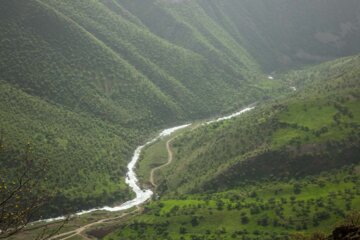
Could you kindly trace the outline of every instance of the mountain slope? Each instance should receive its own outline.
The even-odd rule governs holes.
[[[355,0],[348,1],[344,4],[334,0],[328,1],[320,0],[314,1],[308,0],[303,2],[275,0],[270,2],[265,0],[252,1],[248,0],[240,1],[234,0],[218,1],[214,0],[172,1],[160,1],[154,0],[143,2],[139,0],[134,1],[126,0],[116,0],[136,16],[153,32],[172,42],[194,51],[219,63],[226,63],[228,72],[234,61],[245,66],[254,65],[249,59],[255,59],[257,64],[264,70],[268,72],[275,71],[305,64],[312,64],[359,52],[359,40],[360,18],[358,14],[360,7],[359,2]]]
[[[149,167],[164,166],[156,172],[157,196],[153,201],[145,206],[142,213],[115,226],[89,230],[88,234],[106,239],[267,239],[332,239],[331,232],[335,239],[343,239],[347,235],[357,238],[359,230],[360,188],[360,163],[358,157],[360,153],[360,126],[359,97],[360,56],[357,55],[282,75],[280,80],[292,90],[296,85],[297,91],[277,99],[261,103],[253,110],[233,119],[196,127],[199,123],[176,135],[163,139],[147,149],[144,153],[144,164]],[[166,150],[169,139],[174,139],[171,143],[173,161],[168,165],[162,165],[166,160]]]
[[[298,83],[299,90],[287,98],[270,102],[261,106],[237,119],[202,127],[181,137],[174,142],[175,154],[175,162],[162,174],[163,188],[175,193],[206,191],[212,191],[234,187],[249,181],[272,177],[283,178],[291,176],[304,176],[358,162],[357,156],[359,152],[359,113],[358,109],[359,99],[359,56],[338,60],[305,70],[293,72],[282,77],[291,84]]]
[[[2,93],[0,99],[1,142],[0,158],[1,162],[1,180],[6,181],[13,181],[10,177],[15,172],[24,160],[28,143],[32,150],[28,155],[32,159],[37,160],[41,163],[45,159],[49,160],[46,177],[47,181],[42,182],[40,187],[54,190],[49,201],[48,211],[55,216],[67,212],[106,204],[110,202],[127,200],[132,193],[128,190],[123,181],[123,174],[126,170],[126,161],[130,156],[132,149],[130,139],[135,140],[131,135],[140,133],[112,125],[86,115],[72,112],[62,107],[54,105],[21,91],[6,83],[0,82]]]
[[[136,145],[144,141],[144,137],[157,128],[186,119],[208,115],[225,107],[230,108],[239,104],[252,101],[262,94],[262,90],[247,86],[248,94],[243,96],[238,83],[233,79],[238,79],[237,75],[224,74],[222,69],[212,64],[202,56],[167,42],[151,33],[129,14],[123,17],[119,12],[109,8],[109,1],[12,1],[4,3],[0,11],[1,44],[0,49],[1,137],[8,148],[15,152],[22,152],[29,141],[37,157],[50,159],[50,176],[46,187],[56,190],[52,213],[56,215],[63,211],[72,211],[121,200],[132,195],[124,188],[124,177],[127,164]],[[1,168],[16,171],[16,166],[8,164],[3,160]],[[232,84],[223,80],[227,78],[232,79]]]
[[[265,99],[285,90],[282,82],[268,79],[263,72],[286,69],[291,66],[299,66],[359,51],[358,10],[360,4],[355,0],[340,5],[335,1],[308,1],[303,7],[296,3],[285,3],[276,0],[271,5],[265,1],[176,1],[154,0],[145,1],[115,0],[28,0],[3,1],[0,11],[0,49],[1,137],[8,148],[17,153],[22,152],[29,141],[33,147],[37,157],[49,159],[51,176],[45,185],[54,190],[58,196],[57,211],[63,211],[61,204],[71,206],[71,211],[112,202],[131,196],[125,189],[123,176],[133,149],[155,131],[163,127],[228,111],[261,99]],[[305,18],[310,24],[298,29],[293,27]],[[16,170],[16,166],[2,163],[1,168]],[[319,56],[314,59],[309,53]],[[343,17],[342,11],[349,12]]]

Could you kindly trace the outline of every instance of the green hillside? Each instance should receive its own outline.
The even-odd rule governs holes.
[[[359,81],[358,83],[360,57],[357,56],[338,60],[305,70],[297,71],[281,76],[284,82],[290,86],[297,86],[299,90],[287,97],[262,104],[252,111],[245,114],[240,118],[204,126],[187,133],[176,139],[173,145],[176,161],[164,171],[160,180],[163,184],[162,189],[175,193],[222,190],[236,186],[246,184],[250,181],[269,177],[284,178],[291,176],[300,177],[358,162],[359,146]]]
[[[36,160],[50,159],[47,176],[48,180],[43,183],[45,188],[57,190],[53,193],[55,202],[51,208],[53,213],[60,214],[63,209],[67,209],[73,211],[78,209],[78,204],[86,207],[102,205],[116,201],[126,200],[131,194],[123,182],[123,176],[126,171],[126,159],[129,159],[132,148],[129,142],[131,134],[140,134],[136,132],[115,126],[83,114],[72,112],[62,107],[56,106],[40,99],[29,95],[2,82],[1,87],[3,91],[0,98],[0,106],[2,110],[0,115],[1,127],[1,138],[5,151],[0,151],[1,167],[1,177],[10,176],[10,172],[15,172],[24,160],[23,156],[28,143],[33,149],[30,157]]]
[[[359,170],[360,138],[359,85],[360,55],[336,60],[313,67],[279,76],[279,80],[290,87],[296,86],[297,91],[278,99],[259,104],[254,110],[234,119],[202,126],[179,134],[172,143],[174,159],[170,165],[157,171],[156,180],[159,199],[145,206],[143,213],[121,225],[118,230],[108,235],[103,239],[275,239],[319,239],[326,239],[348,214],[360,212]],[[168,137],[147,149],[139,167],[140,174],[164,161],[166,154],[164,143]]]
[[[358,15],[360,8],[359,1],[351,0],[345,3],[334,0],[327,1],[323,0],[315,1],[307,0],[302,2],[277,0],[270,1],[264,0],[226,0],[220,2],[216,0],[196,0],[186,1],[152,0],[146,2],[139,0],[116,0],[128,10],[135,15],[154,33],[174,43],[194,51],[220,64],[226,64],[228,72],[235,63],[240,63],[244,66],[253,66],[252,59],[266,72],[276,71],[304,64],[312,64],[360,52],[358,43],[360,36],[358,29],[360,25],[360,19]],[[235,71],[240,68],[235,66]]]
[[[150,32],[128,13],[124,15],[121,7],[108,1],[10,1],[2,4],[0,12],[0,46],[1,136],[7,148],[17,152],[22,152],[29,141],[33,147],[36,157],[50,159],[50,176],[45,186],[56,190],[55,216],[68,207],[72,210],[97,206],[116,201],[121,201],[130,195],[124,184],[126,166],[136,145],[143,143],[150,132],[186,119],[206,116],[224,108],[229,109],[247,102],[254,101],[263,91],[241,83],[239,73],[228,74],[204,57],[163,40]],[[1,168],[10,170],[11,166],[2,161]],[[242,85],[248,90],[245,96],[240,90]],[[3,154],[1,158],[9,158]]]
[[[211,194],[203,194],[183,195],[176,198],[163,198],[146,206],[143,214],[129,220],[116,231],[103,238],[107,240],[124,239],[200,239],[246,239],[250,240],[261,239],[267,240],[276,239],[286,239],[319,240],[330,235],[332,231],[351,211],[360,211],[359,166],[324,173],[306,178],[288,181],[271,181],[255,183],[228,191]],[[317,233],[318,238],[307,238],[303,237]]]
[[[32,146],[35,159],[49,159],[48,179],[44,187],[53,190],[55,196],[49,203],[52,215],[121,201],[132,196],[124,183],[127,164],[135,147],[142,143],[159,129],[195,119],[201,119],[227,112],[257,101],[271,98],[290,91],[290,82],[267,79],[268,72],[285,70],[359,52],[359,2],[354,0],[339,5],[337,1],[308,1],[304,4],[276,1],[217,1],[200,0],[186,1],[154,0],[13,0],[2,2],[0,10],[0,124],[1,139],[7,152],[1,152],[0,168],[9,172],[16,172],[18,159],[28,143]],[[227,169],[228,159],[216,163],[213,167]],[[228,156],[232,159],[247,148],[238,148]],[[278,139],[271,144],[280,146],[288,140]],[[12,182],[11,174],[1,173],[3,179]],[[293,27],[304,21],[309,24],[301,28]],[[295,85],[300,87],[304,77],[299,77]],[[354,107],[350,101],[348,107],[352,113]],[[286,136],[297,134],[290,129]],[[211,176],[204,175],[205,180]],[[253,138],[252,143],[259,141]]]

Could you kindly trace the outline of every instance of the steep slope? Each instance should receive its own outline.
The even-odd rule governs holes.
[[[120,1],[126,8],[140,19],[152,32],[173,43],[201,55],[214,64],[221,67],[226,75],[237,74],[243,78],[247,79],[249,70],[258,70],[259,66],[254,61],[241,44],[237,43],[233,37],[221,26],[215,22],[213,18],[207,14],[203,8],[198,5],[197,1],[189,1],[178,4],[168,3],[164,3],[167,1],[147,1],[146,3],[138,0],[136,1]],[[238,81],[232,80],[233,85]]]
[[[224,73],[223,69],[199,54],[172,44],[151,33],[137,19],[114,2],[108,1],[10,1],[3,4],[0,10],[0,49],[1,137],[9,150],[19,153],[23,152],[27,143],[31,143],[37,158],[45,158],[50,160],[49,178],[46,186],[50,189],[56,189],[52,213],[56,215],[60,211],[72,211],[121,200],[131,195],[124,185],[124,177],[127,163],[135,146],[156,129],[186,119],[204,116],[254,100],[263,94],[263,90],[242,83],[240,73]],[[16,172],[16,165],[1,161],[1,168]],[[2,153],[2,158],[10,158]],[[254,76],[259,74],[254,71]]]
[[[295,84],[300,89],[287,98],[270,102],[261,106],[237,119],[202,127],[181,137],[174,142],[175,154],[175,162],[163,172],[163,190],[179,193],[205,191],[212,191],[229,188],[244,184],[250,181],[271,178],[285,178],[291,176],[304,176],[358,162],[359,146],[359,81],[358,83],[360,57],[356,56],[339,60],[301,71],[296,71],[283,77],[290,85]]]
[[[360,6],[358,1],[347,1],[346,4],[335,0],[327,1],[322,0],[312,1],[309,0],[300,2],[296,1],[287,1],[277,0],[269,2],[265,0],[251,1],[242,1],[231,0],[223,2],[225,4],[216,4],[217,1],[201,1],[204,8],[207,8],[212,15],[217,18],[219,22],[224,22],[222,19],[228,18],[233,24],[230,31],[236,38],[241,40],[243,45],[267,71],[273,71],[278,69],[301,64],[310,64],[343,56],[355,54],[359,52],[359,47],[356,43],[359,38],[360,19],[358,14]]]
[[[123,176],[132,150],[156,129],[192,119],[207,117],[220,112],[226,112],[283,91],[282,82],[270,80],[261,72],[285,69],[291,66],[299,66],[359,51],[359,32],[358,1],[348,1],[345,5],[334,1],[308,1],[303,5],[277,0],[270,3],[264,0],[252,1],[209,1],[205,0],[179,1],[151,0],[147,1],[131,0],[15,0],[3,2],[0,11],[0,101],[1,137],[8,148],[17,153],[22,152],[27,142],[31,142],[37,157],[50,159],[50,177],[47,186],[56,191],[58,210],[62,211],[62,204],[78,209],[123,199],[129,194],[125,189]],[[16,170],[16,166],[2,162],[1,168]],[[306,24],[301,28],[293,27],[306,20]]]
[[[67,107],[75,111],[82,111],[97,117],[107,115],[105,120],[113,122],[128,123],[137,118],[150,117],[152,112],[159,115],[159,119],[166,118],[165,115],[173,115],[176,110],[175,104],[147,79],[132,66],[101,42],[68,18],[45,5],[34,1],[22,2],[15,1],[6,3],[2,11],[2,43],[1,48],[2,69],[1,79],[16,85],[33,95],[37,95],[50,101]]]
[[[156,200],[147,205],[142,213],[126,221],[115,231],[111,228],[88,232],[98,236],[111,232],[103,239],[255,239],[327,239],[334,228],[341,229],[332,233],[340,239],[345,235],[358,237],[360,201],[360,164],[359,160],[360,148],[359,76],[360,56],[354,56],[333,61],[299,71],[293,71],[282,76],[281,80],[291,88],[297,87],[297,91],[276,100],[258,104],[257,108],[237,118],[200,127],[178,135],[171,145],[174,159],[171,164],[159,170],[163,172],[162,176],[156,173],[159,194]],[[164,160],[163,151],[158,149],[169,139],[164,139],[145,152],[147,164],[152,158],[155,165]],[[338,228],[339,224],[344,225],[344,217],[346,227]]]
[[[46,176],[37,176],[47,178],[39,187],[54,190],[48,200],[49,205],[47,210],[55,216],[68,212],[91,207],[108,204],[110,202],[127,200],[132,194],[125,185],[123,178],[126,168],[126,164],[132,150],[131,142],[136,138],[131,136],[141,134],[132,130],[112,125],[84,114],[72,112],[63,107],[54,105],[43,100],[38,97],[34,97],[4,82],[0,82],[1,91],[0,104],[1,112],[0,116],[1,128],[0,144],[1,180],[7,182],[12,182],[13,174],[24,161],[26,156],[40,163],[49,160]],[[30,153],[26,151],[28,145],[32,149]]]
[[[218,1],[214,0],[170,1],[161,1],[153,0],[144,2],[139,0],[134,1],[126,0],[116,0],[139,18],[144,25],[148,26],[152,32],[176,44],[205,56],[218,64],[226,65],[227,71],[235,71],[240,68],[235,65],[256,67],[251,60],[254,59],[267,72],[275,71],[305,64],[311,64],[359,52],[360,48],[357,43],[360,38],[360,18],[358,14],[360,7],[359,1],[354,0],[348,1],[344,4],[335,0],[327,1],[322,0],[301,2],[277,0],[273,1],[260,0],[252,1],[248,0],[240,1],[234,0]]]

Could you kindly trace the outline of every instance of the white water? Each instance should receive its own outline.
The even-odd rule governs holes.
[[[95,208],[88,210],[81,211],[72,215],[75,216],[80,216],[89,213],[97,211],[104,211],[115,212],[119,211],[126,210],[139,205],[145,202],[150,199],[153,194],[153,192],[149,189],[142,190],[139,186],[137,177],[135,171],[135,167],[139,159],[142,150],[147,146],[153,143],[157,140],[163,137],[168,136],[175,132],[179,130],[187,127],[192,124],[187,124],[163,130],[158,136],[143,145],[138,147],[134,152],[131,162],[127,165],[128,171],[125,181],[134,192],[135,192],[136,196],[135,198],[124,203],[118,206],[112,207],[107,206],[99,208]],[[254,107],[249,107],[230,115],[213,120],[207,122],[204,124],[209,124],[226,120],[236,117],[244,113],[254,109]],[[32,223],[45,222],[51,222],[58,221],[66,219],[65,215],[60,217],[47,219],[34,222]]]
[[[253,110],[256,107],[249,107],[247,108],[246,108],[240,111],[227,116],[222,117],[217,119],[206,122],[205,124],[209,124],[222,121],[231,119],[240,115],[246,112]]]
[[[88,210],[81,211],[72,215],[75,216],[79,216],[93,212],[98,211],[102,211],[115,212],[129,209],[145,202],[153,196],[153,192],[149,189],[144,190],[140,189],[135,171],[135,167],[139,159],[141,152],[146,146],[151,144],[160,138],[171,135],[173,133],[179,130],[187,127],[192,124],[187,124],[163,130],[159,135],[150,141],[143,145],[138,147],[134,152],[131,162],[127,165],[128,171],[125,181],[134,192],[135,192],[136,196],[135,198],[124,203],[118,206],[112,207],[107,206],[99,208],[95,208]],[[58,221],[66,219],[65,215],[60,217],[41,220],[33,223],[42,222],[51,222]]]

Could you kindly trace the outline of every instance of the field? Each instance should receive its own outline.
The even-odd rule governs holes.
[[[301,179],[289,179],[285,181],[277,181],[255,182],[245,187],[224,192],[211,194],[191,195],[180,196],[176,199],[168,199],[164,198],[145,207],[145,213],[129,222],[116,232],[106,237],[107,240],[118,239],[286,239],[294,233],[303,232],[310,234],[316,231],[322,231],[329,233],[334,226],[350,212],[360,210],[360,166],[354,166]]]
[[[280,147],[294,140],[296,140],[302,143],[320,143],[330,139],[343,139],[357,128],[352,127],[360,123],[359,105],[360,101],[346,101],[341,105],[334,104],[329,101],[328,102],[316,101],[308,101],[304,103],[297,103],[289,104],[286,111],[282,112],[278,117],[279,121],[287,125],[286,127],[277,130],[273,135],[273,145],[276,147]],[[339,110],[340,107],[344,110]]]
[[[360,122],[358,84],[356,64],[358,57],[349,62],[345,59],[332,63],[326,63],[315,68],[287,74],[279,78],[288,79],[289,86],[296,86],[299,90],[281,98],[260,103],[253,111],[232,120],[216,123],[185,132],[173,142],[174,162],[165,168],[161,169],[157,175],[159,184],[157,191],[159,199],[145,206],[145,212],[123,225],[119,230],[107,236],[106,239],[270,239],[291,239],[294,234],[303,234],[309,236],[314,233],[320,231],[327,235],[350,213],[360,211],[360,167],[358,158],[359,148],[359,128]],[[165,140],[156,143],[145,151],[140,165],[154,166],[162,163],[166,159]]]

